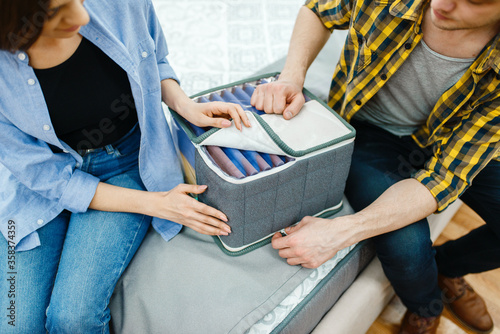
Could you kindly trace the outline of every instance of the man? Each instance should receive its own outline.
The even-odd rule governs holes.
[[[500,0],[309,0],[300,11],[294,30],[286,63],[279,80],[270,84],[259,86],[252,98],[252,104],[268,113],[278,113],[289,119],[298,113],[304,101],[301,91],[308,68],[334,29],[348,29],[348,37],[334,75],[328,104],[357,129],[357,135],[351,168],[346,187],[346,196],[358,213],[330,220],[306,217],[296,226],[287,229],[288,237],[275,234],[272,245],[289,264],[315,268],[328,260],[340,249],[367,238],[372,238],[386,275],[408,310],[403,320],[401,333],[435,333],[443,307],[442,298],[456,317],[471,330],[478,333],[489,333],[494,327],[484,302],[461,277],[466,274],[500,268]],[[442,211],[459,197],[479,214],[487,224],[454,241],[433,249],[425,216]]]

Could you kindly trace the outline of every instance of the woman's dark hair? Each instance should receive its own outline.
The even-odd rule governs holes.
[[[48,0],[0,0],[0,49],[14,52],[20,50],[25,51],[37,40],[41,33],[43,26],[49,17],[47,13],[50,1]]]

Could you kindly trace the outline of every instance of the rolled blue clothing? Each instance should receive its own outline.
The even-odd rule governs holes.
[[[243,91],[251,98],[251,97],[253,94],[255,90],[255,86],[254,88],[253,86],[249,84],[245,84],[243,87]]]
[[[236,178],[240,179],[246,177],[241,171],[229,158],[226,154],[220,147],[216,146],[206,146],[207,151],[210,155],[216,164],[227,174]]]
[[[233,88],[233,90],[232,94],[243,103],[246,104],[250,105],[251,97],[252,96],[248,94],[240,87],[237,86]],[[253,91],[252,92],[253,94]]]
[[[284,162],[280,157],[280,156],[273,154],[269,154],[270,158],[273,164],[273,167],[278,167],[283,165],[284,163]]]
[[[221,96],[223,100],[227,102],[232,103],[238,104],[244,108],[245,108],[245,106],[242,101],[241,101],[237,98],[227,89],[223,90],[225,91],[222,91],[220,96]]]
[[[244,150],[240,150],[242,153],[248,160],[252,165],[260,171],[263,171],[271,169],[271,167],[262,157],[259,152]]]
[[[261,153],[259,153],[262,158],[267,162],[269,166],[273,167],[273,163],[269,154],[260,152]]]
[[[259,169],[254,167],[242,153],[240,150],[234,149],[230,149],[230,157],[233,162],[234,158],[242,166],[245,171],[246,175],[249,176],[257,174]]]
[[[240,156],[242,156],[241,152],[239,152],[239,150],[231,148],[224,147],[220,147],[223,151],[233,163],[242,173],[244,176],[248,176],[241,162],[241,160]]]
[[[258,109],[251,105],[251,96],[242,89],[239,87],[234,87],[233,94],[236,98],[240,100],[243,104],[242,106],[246,109],[250,110],[251,111],[260,115],[264,114],[264,112]],[[253,92],[254,91],[252,87],[252,94]]]
[[[216,93],[212,93],[210,96],[210,100],[213,101],[226,102],[220,95]]]
[[[198,103],[205,103],[210,102],[210,100],[204,96],[200,96],[198,99]]]

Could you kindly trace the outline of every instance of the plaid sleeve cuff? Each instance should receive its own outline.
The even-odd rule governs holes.
[[[419,170],[413,177],[422,184],[427,187],[436,200],[438,204],[438,208],[436,213],[439,213],[446,209],[446,208],[458,198],[459,192],[456,188],[454,188],[449,184],[438,174],[434,172],[426,170]]]

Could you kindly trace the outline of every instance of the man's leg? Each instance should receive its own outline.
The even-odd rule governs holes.
[[[47,327],[50,333],[109,333],[110,312],[108,306],[111,295],[118,280],[128,265],[142,241],[150,225],[151,217],[138,214],[105,212],[101,211],[90,210],[82,214],[73,214],[70,221],[52,296],[47,313]],[[106,182],[119,186],[136,189],[144,189],[136,169],[111,178]]]
[[[0,236],[0,252],[2,271],[3,275],[0,279],[0,304],[2,312],[0,327],[0,333],[45,333],[46,309],[48,305],[55,278],[69,219],[70,213],[65,211],[37,231],[40,239],[41,245],[32,250],[14,253],[13,262],[8,265],[8,248],[7,241]]]
[[[401,229],[374,237],[377,254],[382,263],[384,271],[398,295],[410,311],[422,317],[433,317],[439,315],[442,311],[441,294],[437,284],[437,271],[428,224],[425,219]],[[356,211],[360,211],[380,196],[390,186],[399,181],[410,177],[412,171],[427,160],[426,153],[416,146],[411,138],[407,137],[400,138],[375,127],[360,123],[354,123],[357,133],[351,167],[346,187],[346,194],[350,203]]]
[[[476,177],[473,181],[472,184],[460,198],[480,216],[485,220],[486,224],[472,231],[468,234],[456,240],[450,241],[436,248],[436,259],[440,273],[449,277],[456,277],[463,276],[470,273],[478,273],[498,268],[500,268],[500,162],[496,161],[491,161]]]
[[[466,235],[456,240],[450,241],[436,248],[436,259],[440,273],[439,280],[447,304],[450,310],[460,322],[472,330],[481,333],[487,333],[493,329],[493,323],[483,300],[465,281],[462,276],[471,273],[478,273],[494,269],[500,268],[500,162],[492,161],[476,176],[471,185],[460,198],[485,220],[486,224],[470,232]]]

